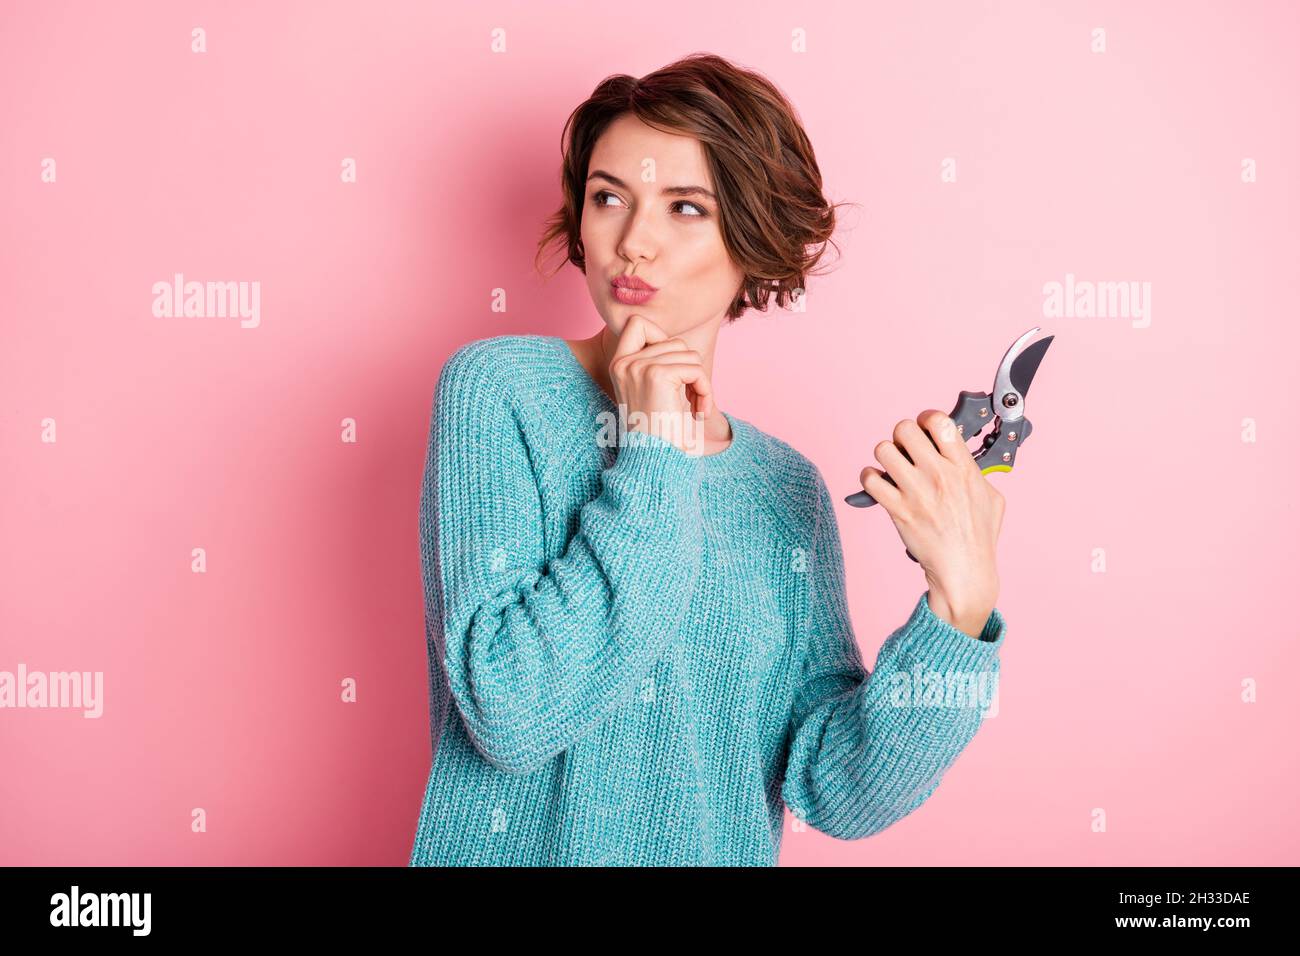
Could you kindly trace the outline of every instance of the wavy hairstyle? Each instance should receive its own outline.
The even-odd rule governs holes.
[[[565,247],[566,257],[551,274],[567,261],[587,271],[580,227],[590,157],[597,140],[614,119],[629,111],[649,126],[671,133],[692,136],[701,142],[718,197],[720,228],[726,249],[745,274],[742,284],[726,313],[731,323],[751,307],[765,313],[769,296],[775,294],[778,307],[786,308],[824,253],[834,231],[837,207],[823,196],[821,174],[811,144],[791,103],[769,80],[713,54],[695,52],[639,79],[623,74],[608,76],[567,118],[561,138],[563,202],[540,238],[534,266],[552,244]]]

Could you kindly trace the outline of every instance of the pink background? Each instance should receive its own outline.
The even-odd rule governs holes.
[[[592,334],[599,319],[575,268],[546,283],[530,270],[542,219],[556,207],[559,135],[565,116],[607,73],[643,74],[696,49],[720,53],[773,78],[801,111],[833,200],[858,202],[836,237],[845,254],[831,274],[811,282],[806,314],[751,313],[721,335],[714,378],[720,405],[809,454],[842,498],[898,419],[951,405],[960,389],[987,389],[1005,346],[1035,324],[1056,335],[1029,400],[1035,431],[1015,473],[990,476],[1009,497],[999,557],[1008,634],[999,707],[926,806],[877,837],[852,844],[787,827],[782,864],[1300,864],[1297,671],[1295,394],[1298,184],[1296,10],[1288,3],[675,4],[54,3],[8,3],[0,40],[3,339],[0,355],[0,669],[104,671],[104,716],[92,721],[71,710],[0,710],[0,862],[11,864],[405,864],[431,756],[416,517],[433,384],[448,353],[466,340],[505,333]],[[885,514],[839,506],[854,622],[869,663],[925,587]],[[152,316],[152,285],[172,277],[261,282],[261,322]],[[1150,327],[1122,318],[1044,318],[1042,286],[1075,278],[1152,283]],[[208,573],[190,572],[191,548],[207,549]],[[344,677],[358,680],[358,703],[339,702]],[[206,28],[208,52],[189,51],[193,26]],[[207,810],[207,833],[190,832],[192,808]],[[358,182],[339,181],[343,158],[356,158]],[[342,419],[357,420],[357,444],[340,441]],[[489,52],[492,28],[506,30],[507,52]],[[489,310],[494,288],[508,290],[508,312]],[[1106,29],[1106,53],[1090,53],[1093,27]],[[57,421],[57,444],[39,440],[45,417]],[[44,158],[57,161],[57,183],[40,181]],[[1258,162],[1258,182],[1241,182],[1245,157]],[[1245,678],[1258,683],[1258,702],[1240,701]],[[1106,833],[1091,831],[1093,808],[1106,811]],[[807,31],[807,53],[790,50],[796,28]],[[957,182],[939,179],[946,157],[956,161]]]

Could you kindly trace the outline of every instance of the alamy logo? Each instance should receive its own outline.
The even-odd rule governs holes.
[[[982,719],[996,717],[999,711],[998,674],[987,670],[972,672],[957,670],[924,670],[916,663],[911,672],[897,671],[889,675],[889,701],[892,706],[910,708],[967,709],[980,712]]]
[[[97,893],[81,894],[77,885],[72,885],[70,893],[56,893],[51,898],[50,925],[57,927],[85,927],[128,926],[133,928],[133,936],[149,936],[151,925],[151,893]]]
[[[171,282],[163,280],[153,283],[152,290],[154,297],[152,309],[154,317],[188,317],[211,318],[240,317],[242,328],[256,328],[260,323],[260,281],[185,281],[182,273],[175,273]]]
[[[1133,328],[1148,328],[1151,323],[1151,283],[1147,281],[1100,281],[1076,280],[1073,273],[1067,273],[1064,283],[1053,280],[1043,284],[1044,301],[1042,311],[1045,318],[1131,318]]]
[[[99,718],[103,711],[103,672],[28,672],[24,663],[19,662],[17,672],[0,671],[0,708],[49,708],[84,709],[84,718]]]

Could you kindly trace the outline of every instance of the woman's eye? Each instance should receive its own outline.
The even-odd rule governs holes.
[[[681,200],[672,204],[671,209],[683,206],[689,207],[696,212],[682,214],[689,218],[704,218],[708,216],[708,212],[701,205],[685,200]],[[599,190],[592,194],[593,204],[600,208],[607,205],[603,200],[607,198],[618,199],[616,195],[604,190]]]

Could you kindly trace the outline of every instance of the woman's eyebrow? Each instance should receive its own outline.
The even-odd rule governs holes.
[[[716,202],[717,198],[713,192],[700,186],[674,186],[661,189],[661,195],[685,196],[690,195],[700,195]],[[596,170],[589,173],[588,182],[598,177],[605,179],[617,187],[630,190],[629,186],[624,182],[616,177],[602,170]]]

